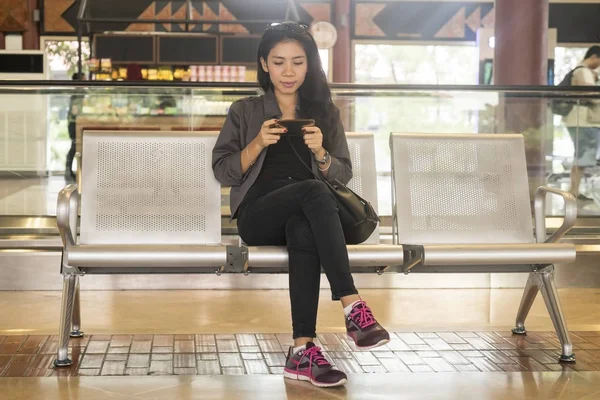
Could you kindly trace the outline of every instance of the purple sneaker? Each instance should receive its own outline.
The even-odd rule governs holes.
[[[292,355],[292,347],[289,349],[284,370],[284,377],[289,379],[305,381],[309,381],[314,386],[326,388],[344,385],[347,381],[347,377],[345,373],[335,369],[333,367],[322,354],[321,349],[312,342],[308,342],[305,350],[300,351]]]
[[[364,350],[369,350],[387,344],[390,340],[389,334],[375,319],[372,312],[365,302],[361,300],[355,304],[350,313],[346,318],[346,324],[347,334],[354,342],[357,348]]]

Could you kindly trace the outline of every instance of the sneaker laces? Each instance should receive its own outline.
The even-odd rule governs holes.
[[[304,351],[303,356],[304,357],[308,357],[310,365],[314,362],[318,366],[331,366],[331,365],[327,359],[322,355],[321,349],[317,346],[313,346]]]
[[[376,324],[376,321],[370,309],[365,302],[361,300],[354,306],[348,318],[355,322],[359,327],[359,328],[364,329]]]

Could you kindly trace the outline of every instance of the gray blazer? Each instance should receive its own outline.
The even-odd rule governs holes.
[[[212,153],[212,164],[215,177],[223,186],[231,186],[230,201],[231,219],[236,218],[238,209],[245,196],[256,180],[260,172],[266,155],[266,151],[262,151],[255,163],[244,175],[241,170],[241,162],[242,150],[257,136],[264,121],[274,118],[281,118],[281,113],[273,91],[270,90],[263,96],[245,98],[234,102],[231,106],[224,124]],[[328,173],[328,180],[336,179],[346,185],[352,177],[352,167],[346,138],[342,122],[338,119],[335,129],[330,132],[323,132],[325,149],[331,154],[332,160]],[[312,159],[312,171],[319,175],[317,163]],[[297,113],[300,117],[303,113],[297,109]]]

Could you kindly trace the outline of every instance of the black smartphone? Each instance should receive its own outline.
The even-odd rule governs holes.
[[[282,119],[277,121],[277,125],[284,127],[289,131],[284,135],[295,136],[303,136],[304,134],[302,128],[306,126],[313,126],[315,123],[314,119]]]

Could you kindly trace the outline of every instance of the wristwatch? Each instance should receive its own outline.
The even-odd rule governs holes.
[[[320,160],[315,157],[315,160],[318,164],[325,165],[329,163],[331,157],[327,150],[322,160]]]

